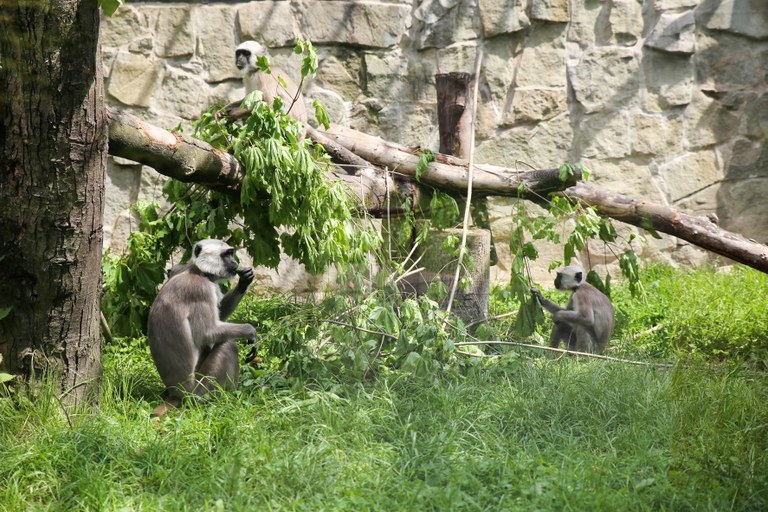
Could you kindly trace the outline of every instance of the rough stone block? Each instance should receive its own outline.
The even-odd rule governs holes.
[[[142,107],[149,107],[154,93],[162,79],[162,64],[141,55],[137,55],[126,52],[119,52],[115,58],[107,89],[108,93],[117,100],[126,105]]]
[[[692,11],[680,14],[672,13],[663,13],[645,41],[646,46],[667,52],[682,53],[690,54],[694,52],[695,48],[695,23]]]
[[[724,175],[723,170],[717,160],[714,150],[704,150],[698,152],[688,153],[666,163],[659,167],[659,173],[665,183],[671,202],[675,203],[722,181]]]
[[[319,84],[332,89],[348,101],[350,101],[358,97],[361,92],[361,71],[363,58],[357,52],[348,52],[340,51],[335,54],[330,54],[323,57],[319,60],[318,70],[316,80]]]
[[[603,14],[608,8],[606,2],[585,0],[581,1],[572,2],[571,9],[571,17],[568,30],[568,40],[577,42],[582,45],[586,45],[598,41],[598,34],[601,39],[607,39],[608,35],[607,16]]]
[[[451,72],[463,72],[474,73],[475,64],[477,56],[477,42],[468,42],[466,43],[461,43],[438,49],[436,53],[438,72],[444,73]],[[493,71],[490,72],[495,72],[496,68],[492,67]]]
[[[757,139],[768,140],[768,105],[768,91],[745,98],[749,107],[747,113],[744,135]]]
[[[198,28],[198,44],[196,56],[202,61],[202,68],[207,74],[207,81],[212,82],[219,82],[239,76],[234,60],[234,50],[236,46],[232,28],[235,23],[235,11],[229,6],[214,6],[204,5],[195,10],[195,17]]]
[[[696,45],[696,77],[702,88],[715,91],[736,89],[746,87],[759,87],[765,84],[768,73],[768,44],[745,44],[745,38],[724,32],[715,32],[709,33],[703,32],[697,34]]]
[[[568,66],[569,77],[577,100],[584,108],[587,113],[625,108],[634,105],[637,101],[639,85],[639,64],[638,59],[634,51],[629,49],[610,47],[589,47],[581,56],[577,64]]]
[[[489,41],[484,45],[484,52],[482,77],[484,81],[483,87],[487,84],[491,100],[500,112],[507,108],[508,98],[515,75],[518,60],[523,47],[521,43],[523,37],[517,35],[500,36]],[[467,55],[467,73],[474,74],[474,63],[475,55]]]
[[[675,54],[646,49],[643,53],[642,61],[645,81],[645,109],[652,112],[662,112],[670,108],[690,103],[693,91],[694,75],[694,68],[690,55],[680,54]]]
[[[644,24],[641,5],[637,0],[612,0],[608,23],[609,23],[612,35],[612,40],[621,45],[628,46],[634,45],[642,36]]]
[[[738,112],[723,103],[700,92],[696,92],[689,106],[685,109],[684,118],[686,126],[687,147],[696,148],[708,146],[726,141],[736,133],[740,123]]]
[[[401,103],[385,106],[379,113],[379,135],[385,139],[408,145],[415,145],[424,147],[435,148],[439,147],[439,134],[436,128],[437,118],[436,106],[432,103],[416,104]]]
[[[104,220],[104,248],[110,247],[114,250],[122,250],[131,230],[131,216],[130,209],[138,196],[139,182],[141,171],[141,165],[136,163],[130,165],[118,164],[110,157],[107,162],[105,181],[104,210],[103,216]]]
[[[350,1],[339,1],[330,0],[321,2],[308,2],[301,4],[301,14],[306,35],[313,43],[340,43],[370,47],[388,48],[398,43],[406,31],[406,26],[410,19],[410,6],[384,3],[361,3]]]
[[[593,171],[590,180],[596,186],[607,191],[629,195],[629,196],[663,204],[667,203],[664,184],[652,166],[637,162],[628,157],[624,159],[609,161],[608,160],[592,161],[588,160],[584,163]]]
[[[147,32],[147,24],[145,18],[142,13],[131,5],[123,5],[111,16],[101,15],[100,40],[102,47],[107,48],[114,47],[112,48],[124,47]]]
[[[753,141],[742,138],[736,138],[731,145],[723,146],[718,147],[720,160],[724,162],[726,176],[728,180],[750,180],[758,177],[763,178],[768,178],[768,145],[765,140],[757,141]]]
[[[566,64],[566,53],[564,49],[547,45],[541,45],[524,49],[521,56],[519,66],[515,78],[515,85],[523,87],[565,87],[567,83]]]
[[[582,157],[591,158],[621,158],[630,154],[630,130],[629,115],[627,111],[592,114],[587,116],[580,123],[577,138]]]
[[[764,0],[703,0],[694,10],[697,23],[713,30],[723,30],[756,39],[768,39],[768,9]]]
[[[505,118],[505,123],[525,123],[538,122],[553,118],[567,110],[567,92],[565,88],[557,89],[515,89],[512,98],[511,107]]]
[[[677,154],[682,150],[683,124],[681,116],[650,115],[638,113],[632,118],[633,130],[631,144],[632,154],[644,154],[659,157]]]
[[[479,0],[480,17],[482,21],[483,35],[486,37],[493,37],[502,34],[516,32],[525,29],[531,24],[526,14],[526,0]]]
[[[210,86],[199,77],[171,67],[166,74],[157,97],[157,107],[161,110],[170,112],[184,119],[191,119],[198,118],[201,112],[206,108],[210,90]]]
[[[240,41],[255,40],[268,47],[290,46],[294,45],[295,35],[298,31],[298,26],[294,18],[290,2],[284,1],[259,1],[257,2],[249,2],[239,7],[237,13]],[[320,23],[320,20],[313,20],[312,23]],[[310,39],[314,42],[318,42],[314,38]]]
[[[768,203],[765,199],[768,195],[768,177],[760,177],[747,180],[723,183],[718,193],[718,208],[717,213],[720,219],[720,225],[725,229],[738,233],[762,243],[768,243],[768,224],[765,220],[768,216]]]
[[[654,8],[658,11],[679,9],[683,8],[696,6],[701,0],[654,0]]]
[[[196,48],[196,40],[191,7],[172,7],[158,8],[158,14],[155,26],[155,48],[158,55],[162,57],[176,57],[192,55]]]
[[[480,18],[477,14],[477,7],[475,3],[456,0],[427,0],[419,4],[413,12],[413,26],[411,31],[417,50],[423,50],[429,48],[444,48],[453,44],[476,40],[480,38]]]
[[[526,165],[541,169],[557,167],[563,163],[571,160],[571,149],[573,138],[573,129],[567,114],[562,114],[556,117],[533,126],[526,126],[514,127],[500,133],[491,139],[481,141],[476,145],[475,156],[475,161],[525,169]]]
[[[368,52],[364,54],[366,92],[370,96],[386,100],[399,102],[405,99],[420,101],[435,101],[436,96],[434,79],[435,69],[428,63],[423,63],[416,61],[410,61],[399,51],[392,51],[388,52]]]
[[[532,19],[564,23],[570,21],[570,13],[569,0],[531,0],[531,6],[530,10]]]

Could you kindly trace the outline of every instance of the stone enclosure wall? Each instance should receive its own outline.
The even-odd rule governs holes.
[[[476,161],[525,169],[556,167],[565,162],[582,161],[592,169],[594,182],[604,188],[702,214],[717,214],[721,226],[762,242],[768,242],[768,8],[767,0],[416,0],[410,1],[266,0],[250,2],[130,2],[102,22],[102,34],[108,102],[163,127],[188,126],[206,105],[240,100],[244,93],[234,65],[233,49],[241,40],[254,39],[270,47],[271,59],[297,78],[300,61],[291,54],[295,33],[301,33],[318,47],[321,60],[317,77],[306,89],[306,96],[323,101],[334,121],[396,142],[438,149],[434,74],[456,71],[473,72],[479,46],[484,52],[477,117]],[[124,160],[111,159],[108,171],[105,236],[108,246],[121,247],[132,225],[128,207],[138,199],[158,199],[160,178],[154,171]],[[701,263],[708,255],[669,236],[659,240],[649,237],[643,255],[672,262]],[[505,242],[512,200],[492,199],[491,216],[501,262],[491,270],[495,279],[508,277],[509,253]],[[597,244],[581,257],[585,265],[612,261],[610,251]],[[543,267],[563,255],[558,247],[540,257]],[[282,269],[283,288],[294,287],[290,273]]]

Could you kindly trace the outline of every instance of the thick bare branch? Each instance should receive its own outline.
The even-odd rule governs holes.
[[[581,179],[580,174],[573,175],[565,182],[560,181],[558,169],[527,171],[518,171],[514,169],[484,164],[475,164],[473,187],[474,191],[481,195],[509,196],[537,200],[551,192],[561,191],[566,187],[574,184]],[[414,179],[421,149],[397,144],[348,128],[333,125],[328,131],[322,132],[329,138],[354,153],[374,164],[383,166],[409,179]],[[462,192],[467,189],[468,162],[464,160],[446,155],[436,154],[436,161],[431,163],[421,177],[420,182],[439,189]]]
[[[571,201],[587,206],[594,206],[600,214],[633,225],[669,234],[705,249],[752,267],[763,272],[768,272],[768,246],[747,239],[740,235],[721,229],[707,217],[687,214],[668,206],[638,199],[624,195],[600,190],[590,185],[580,183],[560,193]]]
[[[195,182],[219,190],[231,192],[239,190],[243,175],[237,160],[232,155],[216,149],[204,142],[178,132],[171,132],[146,122],[131,114],[110,107],[107,111],[109,119],[109,151],[111,155],[126,158],[150,166],[162,174],[184,182]]]
[[[550,192],[560,193],[571,201],[587,206],[594,206],[600,214],[630,224],[669,234],[705,249],[768,273],[768,246],[753,241],[719,228],[707,218],[688,214],[667,206],[601,190],[583,183],[577,183],[581,176],[573,176],[565,183],[560,181],[557,170],[519,172],[508,168],[477,164],[473,187],[484,195],[513,196],[539,201]],[[229,154],[216,150],[206,143],[179,133],[172,133],[145,122],[131,114],[109,109],[109,154],[130,159],[152,167],[162,174],[187,182],[195,182],[217,189],[232,192],[239,192],[242,170],[236,160]],[[364,168],[351,175],[344,171],[328,173],[329,177],[342,180],[351,194],[370,212],[381,215],[386,211],[388,203],[399,205],[405,196],[417,198],[419,188],[407,180],[414,180],[419,149],[396,144],[346,128],[333,127],[328,132],[319,132],[374,166]],[[436,153],[436,160],[421,177],[421,182],[442,190],[464,191],[467,184],[467,164],[464,160]],[[376,165],[388,168],[404,179],[392,180],[390,175],[380,170]]]

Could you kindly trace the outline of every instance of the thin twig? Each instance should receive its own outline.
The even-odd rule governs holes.
[[[326,320],[322,320],[322,322],[332,323],[333,324],[351,328],[363,332],[388,337],[397,341],[397,337],[387,333],[379,331],[375,331],[356,326],[348,323],[328,319]]]
[[[440,330],[444,329],[445,325],[450,314],[458,285],[465,250],[470,214],[470,208],[472,195],[474,168],[474,151],[475,127],[479,84],[480,80],[480,71],[482,62],[483,54],[482,46],[478,46],[478,52],[475,65],[474,76],[474,84],[472,110],[472,121],[470,130],[466,198],[461,241],[459,249],[458,261],[446,309],[447,314]]]
[[[505,318],[512,316],[515,316],[519,313],[515,311],[516,312],[509,312],[481,319],[469,323],[464,327],[469,328],[475,325]]]
[[[513,346],[554,352],[605,360],[609,361],[627,363],[631,364],[664,368],[670,368],[674,366],[670,363],[655,363],[640,361],[618,358],[596,354],[573,351],[540,345],[527,344],[516,342],[492,341],[474,341],[472,342],[462,342],[453,344],[455,347],[477,345],[496,345]]]

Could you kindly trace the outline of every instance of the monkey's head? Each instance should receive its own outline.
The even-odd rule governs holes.
[[[558,290],[565,291],[569,290],[574,292],[584,281],[584,273],[582,268],[573,264],[572,266],[567,266],[559,270],[555,279],[555,286]]]
[[[214,280],[230,279],[234,277],[238,268],[238,264],[234,257],[235,253],[235,249],[222,241],[214,239],[207,239],[199,241],[194,245],[192,257],[190,262],[208,277]]]
[[[252,73],[258,71],[259,68],[257,67],[256,62],[257,57],[267,55],[267,50],[264,46],[257,42],[252,40],[241,42],[241,44],[235,49],[235,64],[242,74]]]

